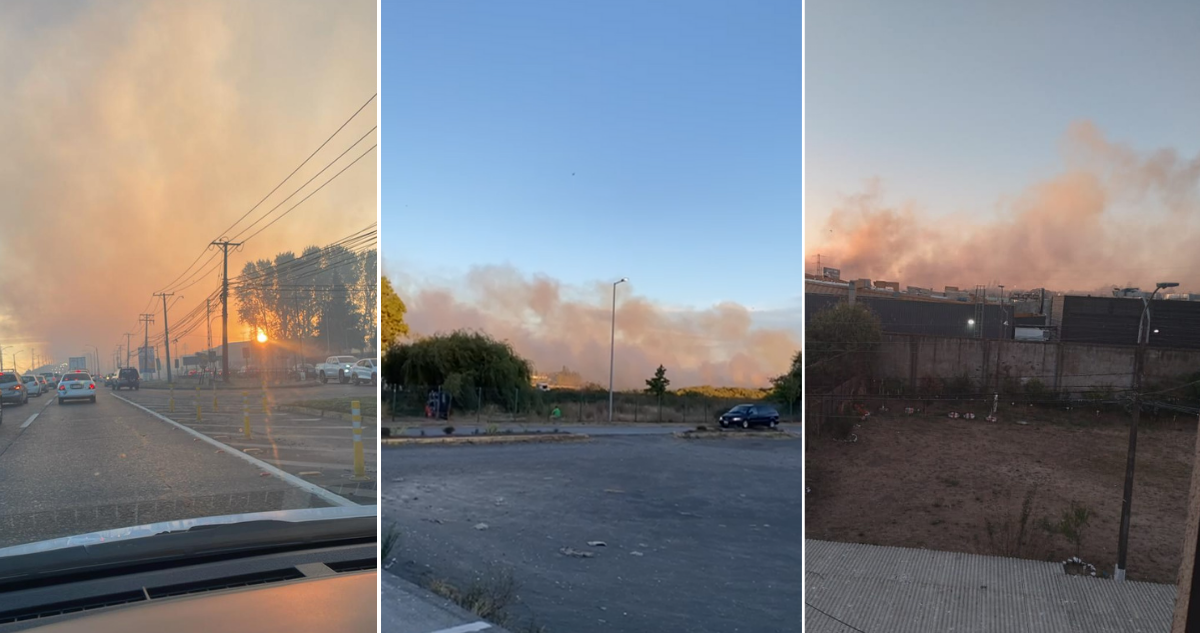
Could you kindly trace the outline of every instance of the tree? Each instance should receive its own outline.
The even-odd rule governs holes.
[[[809,319],[805,328],[805,350],[807,358],[807,374],[809,383],[826,387],[836,386],[855,376],[869,375],[882,338],[882,326],[879,318],[863,305],[840,302],[835,305],[822,310]]]
[[[665,376],[666,371],[663,365],[660,364],[656,370],[653,378],[645,380],[647,387],[644,392],[657,396],[660,400],[665,393],[670,382]]]
[[[404,319],[406,312],[406,305],[394,290],[388,278],[384,276],[382,280],[381,303],[381,323],[384,347],[389,348],[396,343],[397,339],[408,335],[408,327]]]
[[[518,355],[507,342],[497,341],[480,332],[457,331],[447,335],[437,335],[406,343],[392,345],[384,357],[382,374],[389,383],[398,384],[410,389],[427,389],[442,388],[460,401],[476,403],[478,393],[482,392],[483,403],[493,402],[512,409],[520,404],[537,401],[537,393],[532,384],[532,363]]]
[[[780,376],[770,379],[773,387],[771,396],[776,400],[790,406],[797,402],[803,394],[802,367],[802,351],[797,351],[793,358],[789,372]]]

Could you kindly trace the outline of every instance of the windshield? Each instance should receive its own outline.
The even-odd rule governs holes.
[[[346,364],[350,364],[355,363],[357,359],[352,356],[342,356],[337,358],[338,363]]]
[[[752,407],[752,405],[739,405],[730,409],[729,413],[745,413],[749,411]]]
[[[144,524],[267,512],[377,505],[378,396],[369,372],[299,372],[332,357],[354,360],[378,354],[378,8],[374,0],[298,0],[279,3],[137,1],[114,10],[103,2],[46,3],[39,0],[0,1],[0,66],[5,92],[0,119],[3,281],[0,298],[0,549]],[[25,374],[63,377],[40,389]],[[355,406],[362,423],[355,434]]]

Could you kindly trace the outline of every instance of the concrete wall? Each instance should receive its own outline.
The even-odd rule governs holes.
[[[1131,388],[1135,347],[1076,343],[976,339],[897,334],[885,334],[877,368],[878,377],[899,380],[915,388],[925,376],[947,379],[967,374],[977,384],[991,390],[1001,386],[1006,375],[1024,382],[1037,377],[1049,390],[1080,392],[1104,386],[1120,389]],[[1162,349],[1148,348],[1145,359],[1145,380],[1171,379],[1200,370],[1200,350]]]

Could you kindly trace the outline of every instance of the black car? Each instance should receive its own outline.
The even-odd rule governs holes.
[[[773,406],[762,404],[742,404],[734,407],[720,416],[719,423],[721,427],[738,426],[742,428],[749,428],[753,426],[767,426],[774,429],[777,425],[780,417],[778,411]]]
[[[123,388],[127,388],[136,390],[140,390],[140,376],[136,368],[127,367],[120,370],[115,382],[113,385],[114,389],[119,390]]]

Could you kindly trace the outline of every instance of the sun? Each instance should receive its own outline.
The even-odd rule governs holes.
[[[267,335],[260,327],[257,331],[256,340],[260,343],[265,343],[268,339]]]

